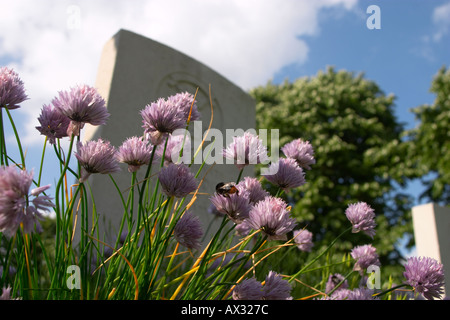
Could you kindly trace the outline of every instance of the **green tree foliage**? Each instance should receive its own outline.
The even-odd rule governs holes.
[[[450,201],[450,71],[443,66],[438,72],[434,78],[431,85],[430,91],[436,95],[433,105],[423,105],[412,109],[416,117],[420,122],[419,126],[407,133],[409,151],[416,163],[417,173],[426,187],[426,189],[420,197],[428,200],[448,205]]]
[[[256,101],[257,128],[280,129],[280,146],[298,137],[311,142],[315,152],[316,163],[306,174],[307,184],[284,195],[292,206],[292,214],[298,219],[300,227],[305,227],[314,234],[315,250],[330,243],[333,239],[350,225],[344,213],[348,204],[363,201],[368,203],[377,213],[377,233],[373,240],[363,234],[353,234],[343,239],[339,249],[343,253],[358,245],[372,243],[376,248],[383,265],[397,265],[401,256],[395,245],[399,239],[406,234],[412,235],[412,228],[410,212],[412,197],[401,193],[401,186],[405,183],[403,178],[411,164],[403,162],[408,149],[400,142],[403,127],[397,120],[393,112],[395,96],[384,94],[373,81],[366,80],[362,74],[356,75],[346,71],[336,71],[331,67],[324,71],[320,71],[316,76],[301,78],[291,83],[287,81],[278,85],[270,82],[265,86],[255,88],[250,92]]]

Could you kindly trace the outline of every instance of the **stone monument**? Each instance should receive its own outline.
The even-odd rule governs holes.
[[[445,292],[447,296],[450,291],[450,209],[447,207],[443,207],[433,203],[429,203],[413,207],[412,210],[414,233],[416,248],[417,252],[417,256],[424,256],[433,258],[442,263],[444,267],[445,281]]]
[[[210,122],[211,113],[209,88],[210,88],[213,107],[213,118],[212,127],[225,133],[225,129],[239,129],[246,130],[255,128],[255,103],[247,93],[204,64],[165,45],[126,30],[120,30],[105,44],[100,61],[95,86],[106,101],[108,110],[111,115],[106,125],[97,127],[87,125],[84,131],[83,140],[94,140],[100,138],[110,141],[112,145],[119,147],[127,137],[143,135],[141,111],[145,106],[161,97],[164,98],[177,93],[186,91],[194,95],[198,88],[196,100],[202,116],[202,128],[205,132]],[[91,176],[89,182],[92,188],[96,207],[100,218],[99,227],[105,231],[107,240],[113,241],[112,237],[116,237],[123,212],[123,207],[116,189],[108,176],[97,174]],[[206,177],[199,191],[198,199],[192,208],[193,212],[199,216],[205,229],[214,217],[207,211],[210,205],[209,196],[214,193],[217,182],[236,180],[239,170],[233,165],[224,163],[213,167]],[[121,172],[113,176],[126,197],[126,189],[130,186],[131,176],[124,165]],[[197,172],[198,164],[193,164],[192,173]],[[250,167],[243,174],[253,175]],[[199,181],[206,171],[202,170]],[[225,140],[222,145],[227,146]]]

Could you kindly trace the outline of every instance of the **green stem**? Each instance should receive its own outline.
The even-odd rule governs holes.
[[[0,106],[0,126],[1,124],[0,133],[0,150],[1,154],[0,155],[1,165],[3,166],[5,163],[8,164],[7,161],[7,157],[6,146],[4,136],[3,114],[3,108],[4,107]]]
[[[43,151],[42,153],[40,166],[38,180],[37,185],[40,186],[41,180],[42,171],[43,167],[44,157],[46,149],[47,140],[47,136],[46,135],[44,142]]]
[[[375,294],[376,297],[378,297],[386,294],[397,289],[404,287],[409,287],[409,285],[407,284],[401,284],[396,286],[379,293]]]
[[[65,162],[65,160],[61,158],[60,152],[59,154],[56,144],[55,146],[54,144],[54,147],[55,153],[57,157],[60,162],[60,164],[64,164]],[[77,173],[70,168],[67,168],[67,170],[73,174],[76,179],[78,179],[79,178],[78,173]],[[61,148],[60,145],[58,148],[62,149]],[[61,170],[62,172],[62,167]]]
[[[22,167],[24,170],[25,166],[25,159],[22,147],[18,133],[12,117],[8,109],[7,108],[5,109],[9,118],[15,135],[19,150],[22,163]]]
[[[74,141],[74,136],[71,137],[69,148],[68,155],[64,166],[59,180],[56,186],[55,196],[56,208],[58,212],[59,210],[59,198],[58,194],[64,179],[65,174],[68,169],[72,150]]]
[[[61,172],[61,175],[58,182],[56,186],[55,197],[55,202],[56,224],[56,246],[55,250],[57,254],[56,253],[55,269],[56,271],[52,280],[52,287],[55,287],[54,283],[57,277],[58,264],[64,262],[64,258],[60,254],[64,252],[64,248],[65,238],[60,239],[67,231],[60,227],[65,227],[62,214],[63,209],[60,204],[60,195],[64,202],[64,192],[60,193],[61,186],[63,182],[65,174],[68,168],[70,160],[70,156],[73,147],[74,137],[72,136],[69,147],[69,153],[67,159]]]
[[[305,266],[295,274],[294,275],[290,277],[289,282],[293,281],[295,278],[301,274],[306,270],[313,264],[321,258],[324,254],[330,250],[340,237],[344,236],[343,235],[353,229],[350,226],[349,228],[345,230],[333,240],[329,246],[321,253],[317,256]]]
[[[242,176],[244,168],[242,168],[239,173],[236,183],[236,184],[239,183],[240,180]]]

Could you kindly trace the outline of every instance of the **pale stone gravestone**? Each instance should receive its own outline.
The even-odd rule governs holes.
[[[97,127],[87,126],[82,140],[94,140],[100,137],[111,142],[114,146],[119,147],[127,137],[143,135],[141,111],[145,106],[161,97],[166,98],[171,95],[186,91],[194,95],[198,88],[196,100],[202,116],[202,130],[205,132],[210,122],[211,110],[209,89],[211,85],[213,112],[212,127],[224,133],[226,129],[239,129],[246,130],[255,128],[255,104],[252,98],[240,88],[207,66],[167,46],[126,30],[121,30],[104,45],[95,86],[106,101],[108,110],[111,115],[106,125]],[[106,232],[106,239],[113,242],[117,235],[123,212],[123,207],[116,189],[108,176],[97,174],[91,176],[89,182],[92,188],[96,207],[100,217],[99,227],[101,232]],[[210,204],[209,197],[214,193],[217,182],[236,180],[239,172],[235,165],[225,164],[215,165],[206,177],[199,191],[198,198],[192,208],[193,212],[199,216],[205,230],[214,217],[208,210]],[[122,191],[130,186],[131,176],[123,164],[121,172],[113,175]],[[196,173],[199,165],[195,163],[192,167],[192,173]],[[244,171],[244,175],[252,175],[251,167]],[[199,181],[207,171],[208,165],[199,176]],[[219,141],[226,147],[226,141]]]
[[[433,203],[432,203],[422,205],[413,207],[412,211],[415,241],[417,253],[417,256],[424,256],[434,258],[443,264],[445,276],[445,291],[448,295],[450,291],[450,207],[443,207]]]

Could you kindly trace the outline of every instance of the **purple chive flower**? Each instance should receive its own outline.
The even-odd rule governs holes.
[[[33,232],[36,225],[36,231],[41,232],[41,227],[38,220],[42,218],[41,211],[48,211],[50,207],[54,207],[49,196],[39,195],[51,186],[43,186],[35,189],[29,190],[31,186],[33,177],[33,171],[29,172],[24,170],[20,170],[13,166],[0,167],[0,232],[4,232],[10,235],[14,234],[21,223],[23,224],[24,232],[29,233]]]
[[[351,232],[356,233],[362,231],[368,235],[372,238],[375,234],[374,228],[376,227],[374,210],[366,203],[362,202],[357,202],[359,203],[349,205],[345,212],[347,219],[351,222],[353,227]]]
[[[201,114],[199,113],[197,105],[197,101],[194,101],[194,95],[187,92],[178,93],[167,98],[168,103],[173,104],[178,110],[182,115],[186,123],[192,121],[198,120],[201,118]]]
[[[235,230],[238,235],[243,237],[248,235],[252,229],[251,228],[245,219],[242,223],[236,225]]]
[[[372,289],[364,288],[354,288],[356,289],[346,291],[346,289],[339,291],[336,295],[338,298],[340,295],[340,299],[335,299],[338,300],[378,300],[379,298],[373,296],[373,292],[374,293]]]
[[[347,300],[379,300],[379,298],[375,296],[373,296],[374,292],[373,289],[371,289],[362,287],[360,288],[356,288],[351,291],[347,297]]]
[[[178,163],[183,161],[183,157],[184,151],[180,158],[180,153],[181,149],[186,150],[190,150],[191,144],[190,138],[187,134],[186,136],[182,135],[169,135],[166,148],[164,151],[165,146],[166,145],[162,144],[157,145],[156,154],[161,159],[164,155],[164,164],[166,165],[170,163]]]
[[[444,275],[443,265],[435,259],[428,257],[410,257],[404,265],[405,271],[403,274],[406,279],[408,284],[414,288],[415,292],[422,294],[426,299],[431,300],[436,298],[440,299],[442,294],[444,293],[444,284],[445,280]]]
[[[283,279],[280,275],[273,271],[270,271],[268,275],[266,276],[264,285],[263,290],[263,300],[288,300],[292,299],[291,294],[292,287],[288,281]]]
[[[203,235],[203,230],[199,218],[191,213],[190,211],[186,211],[183,215],[177,222],[174,229],[174,235],[178,243],[185,247],[189,249],[199,249],[201,244],[200,241]]]
[[[172,197],[182,198],[186,196],[197,189],[198,184],[193,174],[189,170],[187,166],[183,164],[175,164],[171,163],[167,166],[162,168],[159,174],[159,180],[163,191],[167,196]]]
[[[303,170],[299,166],[294,159],[288,158],[281,158],[276,162],[271,164],[268,169],[269,173],[264,175],[266,179],[276,186],[284,190],[288,190],[294,188],[302,186],[306,183]]]
[[[234,300],[292,300],[291,293],[292,287],[288,281],[283,279],[280,275],[273,271],[269,271],[268,275],[266,277],[263,285],[258,281],[254,278],[246,279],[236,286],[233,291],[232,296]]]
[[[145,106],[145,108],[139,113],[142,115],[144,132],[154,145],[159,145],[170,134],[177,129],[185,128],[186,124],[186,120],[183,113],[179,110],[177,106],[160,97],[157,101]]]
[[[224,213],[220,212],[213,203],[210,203],[210,204],[207,210],[208,212],[209,213],[216,217],[223,217]]]
[[[148,165],[150,161],[151,155],[153,150],[153,146],[147,141],[139,137],[134,136],[125,140],[119,148],[116,157],[119,162],[126,163],[128,166],[128,172],[136,172],[143,165]],[[156,157],[153,158],[156,160]]]
[[[268,240],[286,240],[287,238],[286,234],[291,231],[296,225],[296,220],[290,217],[290,212],[286,203],[280,198],[270,196],[255,204],[249,212],[249,216],[247,221],[250,227],[255,230],[262,230],[263,233],[268,236]]]
[[[235,300],[261,300],[263,295],[261,282],[260,282],[254,278],[249,278],[242,281],[241,283],[237,284],[233,290],[232,297]]]
[[[105,101],[101,96],[96,89],[87,85],[80,85],[70,88],[70,91],[60,91],[58,97],[56,97],[52,100],[52,104],[63,114],[68,117],[71,121],[67,130],[67,134],[70,136],[74,135],[78,136],[85,123],[88,123],[96,126],[105,124],[110,115],[107,110]]]
[[[348,282],[342,274],[336,273],[337,274],[332,274],[330,275],[326,284],[325,292],[328,294],[338,285],[342,282],[342,284],[332,293],[334,294],[339,291],[341,290],[348,289]]]
[[[315,164],[314,151],[311,144],[307,141],[303,141],[302,139],[296,139],[284,145],[281,150],[285,155],[286,157],[295,159],[300,167],[307,170],[311,169],[310,165]]]
[[[249,215],[250,210],[252,206],[249,199],[249,192],[244,189],[240,185],[236,185],[239,192],[238,193],[230,194],[226,198],[222,195],[215,193],[210,199],[210,200],[217,210],[219,212],[228,216],[234,223],[239,224],[243,222]]]
[[[15,109],[20,107],[19,104],[28,99],[27,95],[25,93],[24,85],[22,81],[14,70],[6,67],[0,67],[0,108]]]
[[[56,108],[50,105],[44,105],[42,109],[41,108],[41,113],[38,119],[40,126],[35,127],[41,134],[46,136],[50,144],[55,144],[56,140],[67,136],[67,130],[70,123],[70,119],[64,115]]]
[[[363,245],[354,247],[351,252],[352,258],[356,260],[353,270],[362,272],[366,269],[371,265],[380,266],[379,256],[376,252],[376,248],[370,244],[366,244],[368,245]]]
[[[312,232],[309,231],[305,229],[301,229],[303,230],[295,230],[293,234],[295,243],[296,243],[299,250],[306,252],[311,252],[311,250],[313,246],[314,245],[312,240],[313,236]]]
[[[116,158],[116,151],[115,147],[111,145],[109,141],[105,141],[101,139],[93,141],[86,141],[83,145],[80,141],[77,146],[78,151],[74,154],[82,167],[81,175],[79,181],[82,182],[86,181],[91,174],[99,173],[104,174],[108,174],[120,171],[119,163]]]
[[[356,288],[353,290],[346,288],[345,289],[337,290],[330,296],[328,296],[324,298],[321,299],[324,300],[380,300],[378,299],[380,298],[373,296],[373,290],[366,288]]]
[[[245,189],[249,192],[249,197],[250,203],[254,204],[262,200],[266,197],[270,195],[267,191],[263,189],[261,184],[258,179],[251,177],[244,177],[244,179],[239,182],[238,185]]]
[[[5,287],[7,288],[3,288],[2,293],[0,296],[0,300],[11,300],[11,289],[13,288],[9,287]]]
[[[263,143],[261,139],[249,132],[245,132],[243,136],[233,137],[233,142],[229,144],[227,148],[223,150],[223,156],[227,159],[232,160],[234,164],[239,168],[237,169],[242,169],[246,166],[250,164],[266,163],[268,161],[267,148]]]

